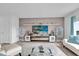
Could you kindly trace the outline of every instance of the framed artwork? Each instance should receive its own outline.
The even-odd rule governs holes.
[[[33,25],[32,28],[32,32],[36,34],[44,33],[42,34],[47,33],[48,33],[48,25]]]

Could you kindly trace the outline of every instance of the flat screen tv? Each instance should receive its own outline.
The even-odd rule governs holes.
[[[32,32],[36,34],[43,33],[48,33],[48,25],[33,25],[32,28]]]

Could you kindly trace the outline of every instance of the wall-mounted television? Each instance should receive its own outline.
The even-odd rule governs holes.
[[[47,33],[48,33],[48,25],[33,25],[32,28],[32,32],[36,34],[44,33],[42,34]]]

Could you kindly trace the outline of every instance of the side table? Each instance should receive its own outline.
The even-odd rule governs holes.
[[[30,36],[25,36],[25,41],[31,41],[30,38]]]
[[[49,36],[49,42],[55,42],[55,36]]]

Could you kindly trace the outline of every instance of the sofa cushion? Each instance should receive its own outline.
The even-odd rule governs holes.
[[[70,36],[69,37],[68,42],[73,43],[74,43],[75,40],[73,39],[75,39],[73,35],[72,35]]]
[[[3,46],[3,49],[5,49],[5,51],[11,50],[15,48],[17,48],[21,49],[21,46],[20,46],[16,44],[9,44],[11,45],[7,45]]]
[[[69,39],[68,42],[76,44],[79,44],[79,36],[75,36],[71,35],[70,37],[69,35]]]
[[[76,36],[75,38],[76,44],[79,44],[79,36]]]
[[[79,45],[78,44],[70,43],[66,43],[69,44],[71,46],[75,47],[74,48],[79,50]]]

